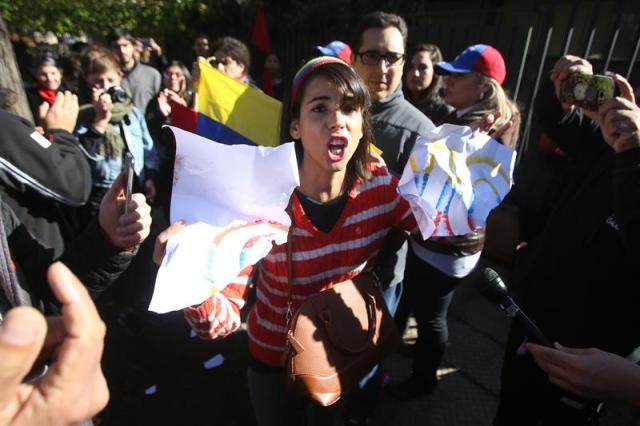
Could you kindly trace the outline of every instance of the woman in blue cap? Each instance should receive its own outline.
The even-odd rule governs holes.
[[[399,310],[408,316],[412,310],[417,323],[418,338],[412,352],[413,360],[413,373],[406,381],[387,386],[386,392],[398,399],[409,399],[432,392],[437,384],[437,369],[442,360],[448,341],[447,311],[455,290],[462,280],[472,272],[479,261],[485,238],[484,227],[465,235],[452,237],[433,237],[425,241],[410,237],[410,248],[407,257],[404,281],[405,291]],[[493,130],[511,126],[503,135],[494,137],[500,142],[512,147],[516,144],[520,119],[517,107],[507,96],[501,85],[506,75],[504,59],[498,50],[488,45],[479,44],[467,48],[451,62],[441,62],[435,65],[436,74],[444,75],[443,100],[456,109],[443,122],[453,124],[466,125],[476,128],[482,122],[488,125],[490,135]],[[396,320],[401,326],[406,319],[396,313]]]
[[[511,128],[499,141],[508,146],[515,146],[517,141],[519,124],[519,112],[517,106],[510,100],[502,87],[506,74],[504,59],[498,50],[489,45],[477,44],[467,48],[451,62],[440,62],[435,65],[435,73],[443,76],[444,86],[441,92],[444,101],[455,108],[455,113],[450,115],[444,122],[452,124],[470,125],[477,122],[488,114],[497,114],[494,124],[494,128],[498,128],[510,121],[514,122]]]

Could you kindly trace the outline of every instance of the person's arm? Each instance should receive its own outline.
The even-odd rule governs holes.
[[[240,311],[244,305],[248,296],[249,290],[249,279],[253,273],[254,266],[250,266],[242,270],[236,280],[226,286],[220,291],[215,293],[205,301],[199,305],[188,307],[184,309],[185,318],[192,328],[201,339],[219,339],[227,336],[238,329],[241,324],[241,318]]]
[[[640,239],[640,146],[626,151],[616,154],[616,163],[613,173],[612,181],[613,190],[614,214],[617,222],[621,228],[621,235],[626,242],[629,249],[634,251],[637,257],[640,255],[640,248],[638,248],[637,243]]]
[[[142,138],[142,143],[144,154],[144,162],[145,174],[149,171],[154,174],[159,170],[159,159],[157,151],[154,145],[154,142],[149,132],[146,121],[143,114],[139,110],[135,109],[135,117],[139,122]]]
[[[220,291],[215,293],[199,305],[192,306],[184,309],[185,319],[201,339],[216,339],[225,337],[239,328],[241,323],[240,311],[246,302],[249,291],[249,279],[255,266],[249,266],[241,271],[235,282],[229,284]],[[185,226],[184,221],[176,221],[157,236],[154,249],[153,259],[156,264],[160,265],[164,256],[168,240]]]
[[[96,298],[124,272],[137,252],[137,247],[149,235],[151,223],[151,210],[143,195],[138,193],[132,195],[128,213],[124,211],[125,198],[124,193],[126,182],[126,174],[122,172],[104,196],[101,202],[98,218],[91,223],[66,249],[60,260],[70,267],[74,273],[80,277],[90,291],[92,297]]]
[[[614,73],[613,77],[620,91],[620,96],[613,99],[602,105],[599,111],[598,116],[604,140],[615,152],[615,164],[612,175],[612,185],[614,216],[620,228],[622,238],[626,241],[628,249],[640,256],[640,250],[637,246],[637,242],[640,238],[640,108],[636,104],[632,88],[624,78]]]
[[[150,44],[149,48],[154,59],[154,67],[159,71],[166,69],[169,63],[167,59],[161,46],[152,38],[150,38]]]
[[[154,68],[152,68],[153,74],[153,87],[152,89],[154,94],[158,93],[160,90],[162,86],[162,76],[158,70]]]
[[[91,188],[91,179],[89,167],[85,158],[78,146],[78,140],[70,133],[74,128],[78,111],[77,98],[68,92],[58,96],[46,115],[47,127],[45,135],[41,135],[28,123],[10,113],[0,111],[0,183],[19,192],[24,192],[28,189],[34,190],[44,196],[70,206],[80,206],[87,201]]]
[[[527,348],[540,368],[547,373],[550,382],[581,397],[597,400],[613,400],[624,401],[640,407],[640,366],[618,355],[593,348],[585,349],[566,348],[558,345],[558,349],[548,348],[527,342]]]
[[[144,160],[145,181],[144,183],[145,193],[150,202],[153,202],[156,196],[156,183],[160,166],[160,159],[158,151],[154,145],[154,142],[149,132],[146,121],[142,113],[138,110],[134,108],[134,114],[139,123],[141,131]]]
[[[593,120],[586,116],[583,110],[569,105],[564,105],[559,101],[558,96],[561,84],[571,73],[577,72],[592,74],[592,68],[590,63],[582,58],[566,55],[559,59],[556,63],[549,79],[543,79],[534,107],[535,112],[541,127],[544,131],[559,148],[568,155],[575,157],[585,152],[594,144],[602,143],[597,126]]]
[[[125,271],[136,252],[136,246],[148,236],[151,222],[150,207],[145,203],[143,194],[133,194],[129,213],[124,214],[124,197],[121,193],[126,179],[123,172],[102,199],[99,216],[75,239],[69,243],[58,260],[62,261],[83,281],[93,298],[96,298]],[[55,299],[43,280],[47,268],[55,260],[53,250],[43,247],[20,223],[8,206],[2,202],[2,211],[9,246],[15,262],[22,267],[29,289],[35,298],[44,302],[48,309],[53,312],[58,312]]]
[[[94,128],[90,123],[86,127],[84,126],[80,127],[76,133],[79,143],[82,148],[83,152],[86,156],[94,161],[98,161],[99,157],[96,156],[99,146],[106,144],[106,136],[104,132],[100,132]],[[86,158],[84,163],[87,163]]]

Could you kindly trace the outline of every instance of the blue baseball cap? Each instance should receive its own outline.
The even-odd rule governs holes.
[[[348,64],[351,64],[351,59],[352,51],[351,47],[347,44],[339,40],[335,40],[324,46],[316,46],[316,50],[320,51],[324,55],[337,57],[341,59]]]
[[[461,53],[452,62],[441,62],[435,65],[436,73],[440,74],[477,72],[494,79],[500,84],[503,84],[506,74],[506,69],[503,57],[498,50],[489,45],[481,44],[476,44],[467,48]]]

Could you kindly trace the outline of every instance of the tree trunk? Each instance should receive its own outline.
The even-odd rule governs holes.
[[[17,103],[16,108],[18,115],[22,116],[33,123],[33,117],[29,107],[20,72],[18,68],[16,59],[7,28],[1,16],[0,17],[0,57],[3,60],[0,60],[0,87],[13,90],[16,94],[17,98]]]

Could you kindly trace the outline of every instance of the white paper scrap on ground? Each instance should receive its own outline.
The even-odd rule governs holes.
[[[274,148],[239,145],[230,146],[214,142],[183,130],[171,127],[176,139],[176,155],[171,204],[171,220],[185,219],[187,226],[168,241],[165,256],[158,273],[149,310],[160,313],[178,310],[202,302],[234,280],[243,269],[257,262],[269,253],[273,242],[280,244],[285,243],[290,220],[285,210],[292,192],[299,183],[298,170],[293,144],[285,144]]]
[[[500,204],[512,186],[513,181],[512,177],[516,155],[514,150],[501,144],[484,134],[473,135],[470,127],[445,124],[429,132],[417,140],[400,180],[398,190],[409,202],[423,237],[463,235],[484,226],[489,212]]]
[[[224,356],[221,354],[217,354],[203,363],[204,368],[207,369],[211,369],[219,366],[223,364],[224,360]]]

